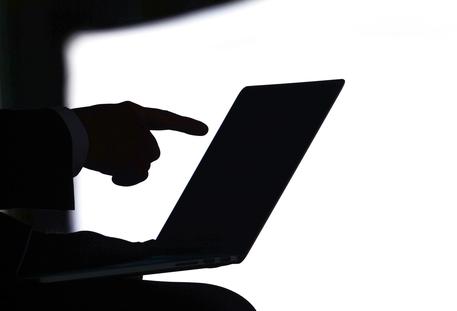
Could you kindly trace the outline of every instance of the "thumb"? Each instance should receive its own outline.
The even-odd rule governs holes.
[[[148,172],[146,171],[144,172],[134,172],[136,173],[130,172],[125,172],[117,173],[112,176],[112,182],[117,185],[120,186],[132,186],[140,183],[144,181],[148,178]]]

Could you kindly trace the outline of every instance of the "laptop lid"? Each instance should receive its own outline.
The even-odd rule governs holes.
[[[242,259],[246,256],[318,131],[344,84],[344,79],[323,81],[274,85],[252,86],[244,88],[238,96],[160,233],[157,239],[165,244],[189,248],[214,248],[219,252],[239,255]]]

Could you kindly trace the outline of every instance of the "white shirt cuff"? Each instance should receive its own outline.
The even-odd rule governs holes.
[[[88,136],[86,130],[84,126],[76,114],[71,110],[67,108],[63,107],[50,107],[58,113],[65,123],[70,133],[72,140],[73,169],[73,176],[78,175],[82,168],[86,160],[89,148],[89,141]]]

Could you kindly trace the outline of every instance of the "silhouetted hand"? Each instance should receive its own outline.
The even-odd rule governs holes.
[[[117,104],[105,104],[73,109],[80,119],[85,127],[89,137],[89,151],[84,167],[112,176],[113,183],[123,186],[130,186],[144,181],[148,176],[148,171],[150,167],[150,163],[158,159],[160,155],[160,149],[150,130],[174,130],[193,135],[205,135],[208,130],[207,126],[202,122],[166,111],[144,107],[128,101]]]
[[[67,270],[86,268],[90,268],[99,266],[126,262],[137,259],[143,259],[154,255],[167,254],[167,249],[160,246],[158,242],[154,240],[143,242],[131,242],[116,238],[109,237],[90,231],[82,231],[66,234],[49,234],[33,231],[20,273],[26,273],[53,272]]]

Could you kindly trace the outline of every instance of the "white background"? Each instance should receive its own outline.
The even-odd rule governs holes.
[[[457,310],[457,202],[456,193],[457,171],[457,96],[455,90],[457,71],[457,28],[453,1],[350,1],[256,0],[139,27],[106,32],[78,34],[68,43],[67,57],[69,68],[69,103],[73,107],[130,100],[146,106],[162,108],[200,119],[209,125],[210,133],[204,137],[195,137],[173,132],[154,132],[162,149],[162,157],[152,165],[148,181],[134,187],[124,188],[113,185],[107,176],[85,170],[76,178],[78,227],[135,241],[155,238],[239,91],[245,85],[345,78],[346,85],[280,201],[246,260],[242,264],[220,268],[147,276],[146,279],[206,282],[224,286],[241,294],[259,310]]]

